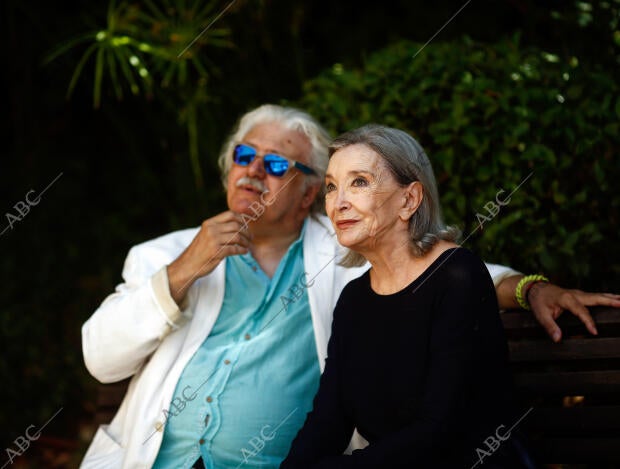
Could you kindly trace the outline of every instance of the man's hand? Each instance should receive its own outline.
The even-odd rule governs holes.
[[[555,343],[560,341],[563,333],[555,321],[567,309],[582,321],[590,333],[594,335],[598,334],[594,321],[586,306],[603,306],[620,307],[620,295],[605,293],[590,293],[579,290],[570,290],[545,282],[538,282],[531,287],[528,296],[529,303],[535,317]]]
[[[190,244],[180,256],[167,267],[170,290],[171,295],[177,304],[181,304],[190,286],[199,278],[211,273],[223,258],[228,256],[247,253],[250,247],[251,236],[241,215],[229,210],[204,221],[199,232]]]

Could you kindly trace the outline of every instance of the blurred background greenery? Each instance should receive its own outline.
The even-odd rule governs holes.
[[[12,464],[16,467],[76,467],[91,435],[96,383],[85,370],[81,357],[80,326],[121,280],[122,263],[130,246],[172,230],[193,226],[226,208],[215,164],[220,146],[241,113],[267,101],[306,108],[335,134],[370,121],[401,127],[416,137],[432,158],[447,220],[462,227],[468,246],[489,261],[507,264],[526,273],[543,272],[562,285],[594,290],[619,291],[620,171],[620,1],[567,2],[530,0],[454,2],[393,1],[362,6],[357,2],[135,0],[97,3],[73,0],[61,3],[7,0],[1,4],[2,60],[7,69],[3,100],[8,124],[1,129],[6,143],[1,166],[3,214],[0,266],[2,273],[0,328],[0,446],[16,449],[13,442],[30,425],[40,426],[62,408],[38,441]],[[511,193],[531,172],[531,176],[513,195],[510,203],[479,230],[477,214],[489,216],[484,207],[501,190]],[[23,218],[15,208],[31,189],[36,195],[62,174]],[[462,6],[462,10],[444,29],[440,29]]]

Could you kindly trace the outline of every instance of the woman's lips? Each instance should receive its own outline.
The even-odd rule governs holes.
[[[336,226],[340,229],[345,229],[357,223],[359,221],[357,220],[341,220],[336,222]]]

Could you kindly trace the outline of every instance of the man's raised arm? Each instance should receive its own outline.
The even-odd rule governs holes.
[[[118,381],[133,375],[156,349],[166,335],[183,324],[186,319],[170,295],[165,264],[155,272],[145,259],[143,246],[137,246],[131,249],[126,259],[123,274],[124,283],[118,285],[115,292],[107,297],[82,327],[82,342],[85,364],[90,373],[101,382],[106,383]]]

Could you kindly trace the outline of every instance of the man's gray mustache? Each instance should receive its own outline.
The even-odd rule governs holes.
[[[237,181],[235,185],[237,187],[239,187],[245,185],[250,185],[262,193],[266,193],[269,192],[261,181],[257,179],[248,177],[243,177]]]

